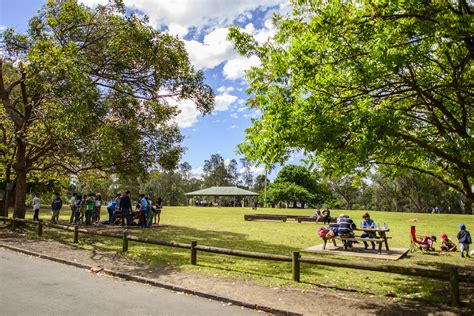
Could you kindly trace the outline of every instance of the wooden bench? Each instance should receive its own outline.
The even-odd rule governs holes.
[[[298,215],[294,215],[272,214],[245,214],[244,216],[244,220],[248,221],[255,220],[273,220],[285,222],[289,220],[293,220],[299,222],[297,223],[308,222],[316,222],[316,217],[312,216]],[[331,222],[334,223],[336,222],[336,218],[331,218]],[[323,224],[323,222],[322,218],[317,222]]]
[[[287,217],[285,215],[281,215],[263,214],[248,214],[244,215],[244,220],[248,221],[255,220],[274,220],[286,222],[287,221]]]
[[[298,216],[296,219],[298,223],[307,222],[316,222],[316,217],[312,216]],[[337,218],[331,218],[331,223],[336,223]],[[323,220],[321,217],[318,222],[319,223],[323,224]]]
[[[344,250],[347,250],[348,247],[347,244],[348,241],[355,242],[373,242],[378,244],[378,253],[381,254],[382,252],[382,246],[386,239],[382,238],[364,238],[355,236],[355,237],[346,238],[338,236],[333,236],[335,237],[326,238],[322,238],[324,242],[323,249],[324,250],[326,249],[327,241],[331,239],[335,247],[336,245],[336,239],[341,241],[343,242]]]

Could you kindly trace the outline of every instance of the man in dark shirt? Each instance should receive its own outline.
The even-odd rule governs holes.
[[[131,221],[131,217],[132,205],[131,200],[129,196],[130,192],[128,189],[125,194],[120,198],[120,206],[122,221],[122,226],[125,226],[125,217],[127,221],[127,226],[130,226]]]

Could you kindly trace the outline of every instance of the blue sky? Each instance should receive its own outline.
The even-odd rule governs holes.
[[[187,148],[182,160],[190,163],[196,176],[201,172],[204,161],[214,153],[220,153],[225,159],[240,158],[236,153],[236,146],[245,139],[245,129],[251,125],[251,118],[259,115],[254,111],[249,110],[245,105],[247,87],[244,77],[245,70],[252,66],[258,65],[258,60],[245,58],[238,55],[226,38],[228,25],[237,25],[256,37],[258,41],[263,41],[275,32],[270,20],[274,12],[286,13],[291,9],[286,0],[255,0],[251,1],[219,0],[124,0],[125,4],[132,10],[146,14],[154,27],[162,31],[171,33],[180,37],[185,43],[191,61],[196,68],[204,71],[207,83],[214,89],[216,96],[216,109],[211,115],[201,116],[190,102],[180,101],[178,106],[182,111],[177,121],[185,138],[183,145]],[[47,0],[0,0],[0,30],[12,25],[19,31],[26,30],[28,21]],[[107,2],[107,0],[80,0],[89,6]],[[263,168],[256,166],[254,170],[256,175],[262,172]]]

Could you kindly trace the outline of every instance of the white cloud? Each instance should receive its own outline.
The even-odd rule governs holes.
[[[250,166],[250,172],[255,175],[258,175],[264,173],[265,169],[264,167]],[[242,167],[239,171],[239,173],[242,173],[246,171],[246,168]]]
[[[229,159],[225,159],[224,162],[224,164],[226,167],[230,164],[231,160],[232,159],[227,158]]]
[[[177,101],[176,105],[180,111],[180,112],[175,119],[175,120],[180,128],[188,128],[193,126],[198,120],[198,118],[201,114],[192,100],[183,100],[181,101]]]
[[[204,174],[203,169],[203,167],[199,167],[191,169],[190,173],[192,177],[198,178],[202,178],[203,172]]]
[[[233,125],[229,127],[231,128],[229,129],[235,129],[239,126]]]
[[[223,74],[226,79],[234,80],[243,78],[245,71],[249,70],[252,67],[256,67],[260,65],[260,59],[256,56],[252,56],[248,58],[240,56],[235,58],[228,61],[225,65],[223,69]]]
[[[210,25],[215,26],[221,26],[232,22],[240,16],[245,15],[249,18],[251,17],[250,12],[260,7],[265,8],[279,5],[285,1],[279,0],[244,0],[234,1],[212,0],[196,0],[192,1],[186,0],[124,0],[125,6],[141,11],[149,17],[151,24],[155,26],[164,25],[170,25],[174,24],[173,30],[195,27],[201,29]],[[109,0],[81,0],[81,2],[89,5],[102,4],[106,4]]]
[[[241,107],[237,109],[237,112],[242,112],[246,110],[247,109],[244,105],[244,107]]]
[[[233,91],[234,91],[234,87],[230,86],[229,87],[223,86],[220,87],[216,90],[221,93],[229,93]]]
[[[223,73],[227,79],[235,80],[243,77],[244,71],[259,64],[255,57],[250,60],[238,56],[231,43],[227,41],[228,29],[225,27],[238,21],[242,22],[252,19],[252,10],[275,7],[267,12],[263,29],[256,29],[252,23],[248,23],[244,30],[255,37],[261,43],[275,32],[269,16],[274,12],[287,12],[289,7],[288,0],[242,0],[238,1],[206,0],[193,1],[185,0],[124,0],[125,5],[130,8],[135,9],[149,17],[151,25],[160,28],[165,25],[171,34],[184,38],[191,28],[195,28],[198,35],[204,31],[210,31],[201,42],[194,40],[184,40],[190,60],[197,69],[211,69],[227,61]],[[79,0],[88,5],[105,4],[110,0]]]
[[[188,28],[178,24],[172,23],[168,25],[168,32],[172,34],[172,35],[176,35],[181,38],[185,36],[188,32]]]
[[[229,116],[235,119],[237,119],[239,116],[235,113],[233,113]]]
[[[229,106],[233,103],[238,99],[237,96],[232,95],[225,93],[224,94],[218,95],[215,98],[215,106],[214,110],[217,111],[224,111],[228,110]]]
[[[190,60],[195,67],[199,69],[204,68],[213,68],[230,58],[234,58],[237,55],[233,48],[233,45],[227,40],[228,28],[219,28],[214,30],[205,36],[202,43],[194,40],[184,42],[189,55]]]

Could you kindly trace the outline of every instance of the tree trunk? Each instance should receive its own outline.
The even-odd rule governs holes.
[[[16,160],[13,166],[16,174],[15,199],[14,217],[24,219],[26,211],[26,193],[27,181],[26,183],[27,175],[26,150],[26,145],[23,139],[18,136],[17,141],[18,150],[17,153]]]
[[[473,214],[474,202],[474,194],[471,189],[470,184],[468,181],[464,181],[463,183],[464,195],[466,198],[466,202],[464,206],[464,213],[467,214]]]

